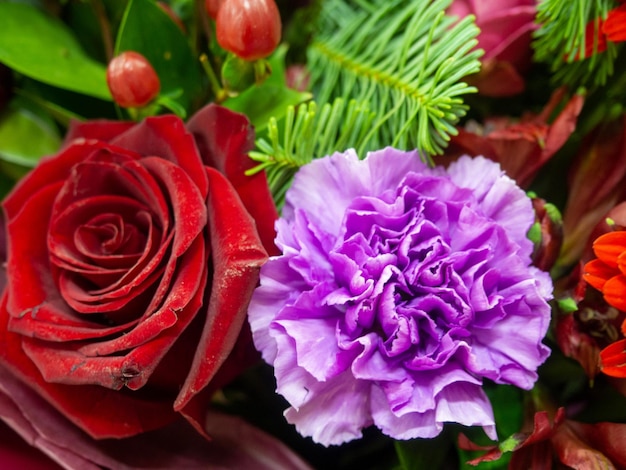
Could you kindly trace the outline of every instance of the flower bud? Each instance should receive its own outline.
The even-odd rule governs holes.
[[[252,61],[267,57],[272,53],[280,42],[282,25],[280,15],[274,0],[224,0],[218,11],[216,21],[216,34],[217,40],[221,47],[245,60]]]
[[[209,17],[215,20],[217,17],[218,12],[220,7],[223,2],[223,0],[205,0],[205,9]]]
[[[126,51],[110,61],[107,70],[107,84],[116,103],[120,106],[126,108],[143,107],[155,98],[158,94],[160,90],[160,81],[154,69],[144,56],[134,51]]]

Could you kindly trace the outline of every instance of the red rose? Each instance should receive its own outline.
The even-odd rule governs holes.
[[[94,438],[123,437],[164,426],[182,414],[202,433],[205,413],[218,369],[222,377],[230,374],[222,368],[239,335],[250,295],[257,283],[259,267],[267,257],[254,220],[263,240],[272,240],[275,211],[263,176],[248,178],[243,173],[252,162],[246,156],[254,138],[247,118],[211,104],[195,115],[187,126],[175,116],[151,117],[138,124],[101,121],[73,125],[61,152],[44,160],[18,184],[3,203],[7,235],[7,284],[0,306],[0,362],[52,404],[59,411]]]

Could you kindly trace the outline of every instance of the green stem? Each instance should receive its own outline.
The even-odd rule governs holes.
[[[203,53],[200,57],[200,62],[207,76],[210,83],[211,88],[214,94],[216,103],[220,103],[229,97],[228,96],[227,91],[223,89],[217,76],[212,66],[209,62],[208,56]]]

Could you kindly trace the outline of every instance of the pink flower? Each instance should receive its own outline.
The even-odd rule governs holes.
[[[471,84],[477,87],[480,93],[487,96],[510,96],[521,92],[524,88],[524,80],[521,75],[530,67],[532,52],[530,45],[532,32],[539,26],[534,21],[536,10],[536,0],[504,0],[496,2],[485,0],[454,0],[446,13],[452,16],[462,17],[472,14],[476,17],[476,23],[481,31],[478,37],[478,47],[486,52],[482,58],[483,66],[481,72],[471,77]]]

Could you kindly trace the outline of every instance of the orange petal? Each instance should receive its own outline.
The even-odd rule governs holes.
[[[620,254],[626,250],[626,231],[616,231],[614,232],[610,232],[600,236],[593,242],[593,250],[597,257],[603,261],[608,265],[617,268],[617,259]]]
[[[621,275],[617,275],[608,280],[604,285],[602,289],[606,302],[618,309],[626,312],[626,276]]]
[[[626,274],[626,251],[620,254],[617,258],[617,263],[619,271],[623,274]]]
[[[602,32],[606,35],[608,40],[614,42],[626,41],[626,5],[621,5],[621,6],[610,11],[609,12],[606,20],[602,26]]]
[[[603,373],[610,376],[626,378],[626,339],[615,342],[604,349],[600,353],[601,368]]]
[[[598,259],[595,259],[585,264],[583,275],[584,280],[592,286],[601,291],[602,291],[605,283],[611,278],[617,274],[616,270],[606,265],[605,263]]]

